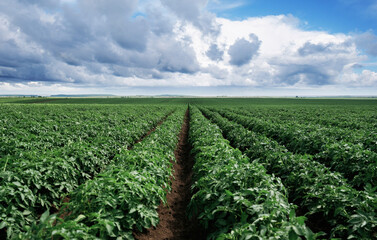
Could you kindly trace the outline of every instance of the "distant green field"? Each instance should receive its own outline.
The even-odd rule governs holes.
[[[363,106],[368,105],[373,106],[377,106],[377,99],[373,98],[156,98],[139,98],[135,97],[115,98],[111,97],[109,98],[0,98],[0,103],[20,103],[31,104],[35,103],[58,104],[188,104],[211,105],[342,105],[340,106],[351,105]]]

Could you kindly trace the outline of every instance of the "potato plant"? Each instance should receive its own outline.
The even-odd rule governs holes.
[[[295,217],[295,206],[288,203],[285,187],[281,183],[280,179],[266,173],[265,169],[260,163],[252,162],[238,150],[231,147],[228,141],[224,139],[219,128],[205,119],[197,108],[191,108],[191,119],[190,138],[193,148],[192,152],[196,162],[193,169],[195,182],[192,187],[195,194],[193,196],[189,206],[189,210],[192,216],[196,216],[209,232],[208,239],[312,239],[316,237],[305,224],[305,217]]]
[[[366,191],[358,191],[351,187],[343,176],[338,173],[332,171],[323,165],[314,161],[310,155],[299,155],[288,152],[286,148],[275,141],[270,139],[263,135],[249,131],[239,124],[230,121],[219,114],[204,108],[201,108],[204,114],[210,118],[213,122],[219,125],[227,139],[229,139],[234,146],[240,149],[253,160],[262,164],[270,173],[280,177],[283,183],[287,187],[289,194],[289,199],[300,207],[301,212],[313,223],[309,224],[325,232],[331,237],[354,239],[371,239],[376,236],[377,220],[377,197],[374,190]]]

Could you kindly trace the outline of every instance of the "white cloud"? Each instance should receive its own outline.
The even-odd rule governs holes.
[[[358,86],[377,87],[376,73],[371,70],[363,69],[364,63],[369,58],[364,53],[373,55],[375,51],[373,43],[376,37],[372,32],[357,35],[333,34],[323,31],[311,31],[300,28],[300,20],[290,15],[281,15],[249,18],[241,21],[236,21],[217,17],[206,8],[207,0],[202,0],[173,2],[169,0],[159,1],[144,0],[138,5],[136,0],[109,1],[69,0],[62,0],[58,3],[32,1],[31,5],[26,1],[5,1],[0,2],[0,79],[2,91],[11,90],[12,83],[18,90],[21,86],[28,90],[54,86],[67,90],[86,87],[94,89],[132,87],[164,87],[249,86],[263,88],[318,88],[322,86],[332,86],[353,87]],[[355,65],[360,65],[362,69],[355,70]]]
[[[353,87],[376,87],[377,85],[377,73],[366,69],[361,71],[362,72],[358,73],[354,72],[355,65],[350,64],[345,67],[344,71],[338,78],[336,82],[341,85],[345,85]]]
[[[363,50],[368,54],[372,55],[373,56],[377,56],[377,36],[371,31],[370,31],[354,36],[354,40],[358,47]]]
[[[295,86],[311,86],[326,85],[336,83],[341,84],[337,79],[343,72],[346,64],[361,62],[366,58],[360,55],[358,50],[352,40],[354,37],[343,34],[332,34],[321,31],[308,31],[300,29],[298,19],[291,16],[280,15],[278,16],[270,16],[255,18],[251,18],[241,21],[234,21],[217,17],[217,21],[221,27],[219,35],[216,39],[205,39],[201,38],[200,33],[196,33],[198,36],[193,37],[193,46],[199,56],[203,55],[207,53],[203,49],[209,50],[214,43],[225,53],[222,60],[207,58],[207,61],[198,61],[204,69],[214,63],[219,69],[229,73],[227,78],[221,78],[224,85],[247,85],[264,87]],[[233,67],[229,64],[232,60],[229,50],[233,44],[241,39],[248,39],[251,34],[255,35],[261,43],[258,52],[259,54],[241,63],[246,63],[241,67]],[[212,75],[216,78],[215,74]]]
[[[253,57],[258,54],[258,52],[261,42],[255,34],[250,34],[249,36],[250,40],[246,40],[245,38],[238,39],[234,44],[229,47],[228,53],[231,59],[230,60],[230,64],[237,66],[241,66],[246,64],[250,62]]]

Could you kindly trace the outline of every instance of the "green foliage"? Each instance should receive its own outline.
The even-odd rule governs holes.
[[[352,185],[359,189],[363,188],[367,183],[375,185],[377,181],[377,148],[376,133],[369,130],[360,130],[359,134],[355,134],[355,130],[345,130],[334,127],[328,128],[309,123],[304,125],[293,122],[286,123],[274,122],[268,119],[258,118],[251,116],[251,114],[244,111],[216,109],[216,111],[229,119],[241,124],[251,130],[265,135],[276,140],[281,144],[286,146],[287,149],[295,153],[306,154],[312,154],[314,160],[321,162],[333,170],[341,173],[348,179]]]
[[[21,106],[0,106],[6,116],[0,120],[7,123],[0,128],[0,170],[0,223],[10,236],[24,230],[38,219],[41,214],[47,210],[57,212],[62,206],[62,201],[67,193],[69,193],[98,174],[114,161],[119,154],[124,152],[152,128],[174,108],[169,107],[164,109],[160,107],[148,106],[130,107],[126,108],[118,106],[107,107],[99,106],[49,106],[45,105]]]
[[[192,216],[197,216],[201,224],[210,232],[209,239],[299,239],[303,238],[310,239],[317,237],[305,225],[303,217],[297,218],[294,213],[294,206],[288,203],[286,196],[286,190],[278,178],[267,174],[265,168],[257,163],[252,163],[238,150],[231,147],[228,141],[223,138],[220,129],[206,120],[196,108],[191,108],[190,141],[193,147],[192,152],[195,157],[193,190],[194,194],[189,206],[189,211]]]
[[[68,195],[69,201],[65,203],[57,215],[64,217],[55,224],[45,225],[43,219],[20,238],[36,237],[47,238],[53,236],[58,236],[63,239],[84,239],[87,235],[93,238],[106,239],[132,239],[132,229],[140,231],[157,225],[159,221],[157,209],[161,202],[166,203],[166,191],[170,189],[170,181],[172,165],[171,161],[174,157],[174,152],[183,120],[184,113],[182,108],[169,116],[153,133],[142,141],[136,144],[132,150],[123,150],[115,156],[114,161],[106,166],[102,172],[92,179],[87,181],[74,190]]]
[[[265,136],[247,130],[241,125],[230,121],[220,115],[202,107],[202,111],[213,121],[221,127],[225,136],[238,148],[245,152],[247,156],[264,165],[268,171],[281,178],[283,183],[287,188],[289,192],[289,199],[298,204],[301,210],[305,212],[309,220],[321,219],[322,223],[321,227],[330,226],[331,230],[327,233],[332,237],[345,238],[372,239],[376,233],[377,207],[377,199],[376,194],[373,190],[367,191],[358,191],[352,188],[340,174],[332,172],[327,168],[321,164],[312,160],[312,156],[293,154],[275,141],[270,139]]]
[[[376,100],[355,99],[349,100],[340,99],[188,98],[96,98],[22,99],[8,98],[0,100],[0,233],[10,239],[132,239],[132,230],[140,230],[158,224],[156,209],[161,201],[166,203],[165,195],[170,189],[171,161],[183,115],[183,106],[190,104],[206,105],[232,121],[228,121],[219,115],[203,109],[221,127],[222,131],[204,118],[196,108],[192,108],[192,127],[190,137],[196,159],[194,170],[193,198],[190,204],[189,213],[197,217],[210,233],[209,238],[226,239],[283,239],[316,238],[306,225],[314,226],[316,231],[320,228],[317,222],[321,221],[328,238],[373,239],[377,237],[377,199],[376,195],[377,169],[377,109]],[[180,109],[150,136],[134,146],[132,151],[127,150],[162,119],[176,108]],[[249,157],[230,147],[223,135],[236,147]],[[306,217],[295,217],[295,210]],[[30,105],[24,103],[44,103]]]

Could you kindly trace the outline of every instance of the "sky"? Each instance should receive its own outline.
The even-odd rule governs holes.
[[[340,96],[347,95],[364,96],[377,95],[377,0],[284,0],[109,0],[0,0],[0,95],[17,94],[33,94],[46,96],[53,94],[157,95],[162,94],[210,96]]]

